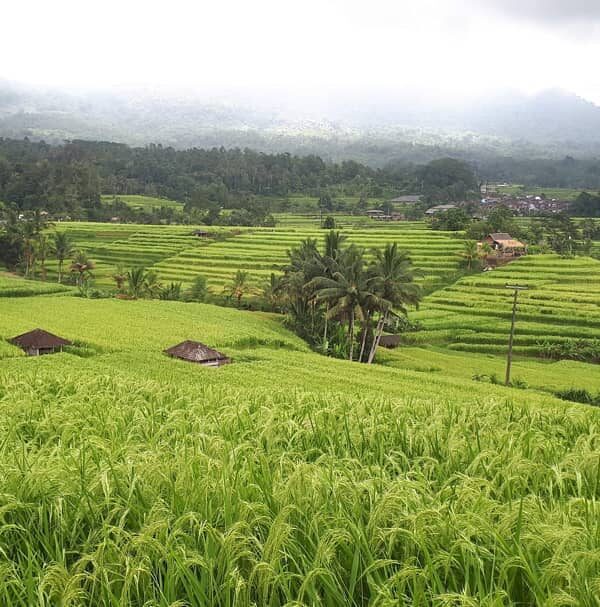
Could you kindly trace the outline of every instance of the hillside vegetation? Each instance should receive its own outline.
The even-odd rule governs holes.
[[[313,354],[273,316],[177,302],[96,300],[68,297],[44,296],[1,300],[0,335],[8,337],[39,325],[76,342],[63,354],[28,359],[10,345],[0,367],[0,473],[3,479],[0,549],[2,604],[125,605],[407,605],[593,604],[600,579],[598,521],[598,452],[600,412],[591,407],[565,403],[540,392],[509,389],[447,376],[383,366],[367,367]],[[161,350],[185,338],[200,339],[232,356],[234,363],[216,370],[170,359]]]

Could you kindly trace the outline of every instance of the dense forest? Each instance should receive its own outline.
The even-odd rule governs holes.
[[[225,209],[235,210],[234,222],[238,225],[268,225],[270,212],[291,210],[289,195],[319,197],[323,211],[349,210],[341,200],[345,197],[360,199],[364,208],[368,198],[387,199],[403,194],[420,193],[426,203],[473,200],[479,196],[479,182],[484,179],[510,180],[516,173],[525,178],[521,182],[531,182],[537,174],[539,184],[561,186],[574,183],[595,190],[600,189],[600,166],[594,161],[573,159],[516,161],[509,159],[500,160],[493,171],[456,158],[440,158],[422,165],[394,163],[378,169],[349,159],[338,163],[327,162],[317,155],[298,156],[287,153],[268,154],[247,149],[227,149],[223,148],[178,150],[160,145],[133,147],[117,143],[74,141],[57,146],[28,140],[0,139],[0,200],[4,207],[18,212],[42,210],[53,216],[65,215],[74,219],[105,220],[113,216],[132,221],[166,221],[183,220],[212,222]],[[167,207],[149,214],[133,210],[118,200],[119,195],[139,194],[183,202],[182,212]],[[579,206],[582,215],[588,207],[595,207],[594,200],[584,200]],[[111,203],[101,202],[102,195],[113,197]]]
[[[285,199],[290,193],[321,197],[326,210],[334,210],[335,195],[385,197],[405,192],[419,191],[429,198],[458,200],[475,193],[478,186],[473,170],[464,162],[447,158],[435,161],[421,167],[393,167],[378,170],[353,161],[329,163],[314,155],[266,154],[250,150],[215,148],[209,150],[195,149],[180,151],[159,145],[132,148],[122,144],[76,141],[57,146],[26,140],[0,139],[0,200],[18,210],[43,210],[53,214],[66,213],[73,217],[95,218],[102,210],[101,195],[142,194],[184,202],[187,213],[197,210],[208,213],[216,208],[245,209],[266,208],[270,200],[278,200],[280,205],[285,205]]]

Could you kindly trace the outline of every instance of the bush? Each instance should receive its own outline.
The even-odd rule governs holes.
[[[600,406],[600,392],[593,396],[587,389],[573,388],[564,390],[560,390],[554,393],[561,399],[584,404],[596,406]]]
[[[336,226],[334,217],[330,216],[327,216],[324,221],[323,224],[323,229],[335,229]]]
[[[208,293],[207,286],[207,282],[206,278],[202,275],[197,275],[194,279],[190,288],[186,293],[185,296],[186,301],[190,301],[201,302],[205,301]]]
[[[538,343],[542,357],[554,360],[560,360],[565,359],[593,363],[600,363],[600,339],[594,339],[590,340],[582,339],[568,339],[561,342],[547,342]]]

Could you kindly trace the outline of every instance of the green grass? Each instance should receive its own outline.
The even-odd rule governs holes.
[[[183,209],[183,203],[165,198],[159,198],[150,196],[138,195],[104,195],[101,197],[103,202],[110,203],[116,198],[127,205],[131,207],[147,211],[164,207],[179,209]]]
[[[389,366],[366,366],[320,357],[282,327],[276,316],[177,302],[98,300],[51,296],[0,300],[0,335],[9,336],[38,325],[76,341],[76,349],[52,356],[3,358],[0,367],[0,573],[0,602],[4,605],[212,605],[216,606],[463,605],[595,605],[600,574],[599,481],[600,410],[557,400],[542,392],[509,389],[468,381],[464,377]],[[166,358],[160,351],[184,338],[197,338],[232,355],[234,363],[216,370]]]

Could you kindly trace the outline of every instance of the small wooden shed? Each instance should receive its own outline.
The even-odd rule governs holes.
[[[501,255],[511,257],[517,257],[526,254],[526,245],[514,238],[509,233],[493,233],[486,236],[485,240],[492,248],[496,252]]]
[[[55,353],[57,351],[62,351],[63,346],[67,346],[72,345],[72,342],[39,328],[33,330],[15,337],[9,340],[10,343],[21,348],[26,352],[28,356],[36,356]]]
[[[400,335],[394,334],[389,335],[382,335],[380,339],[379,345],[383,347],[391,349],[396,348],[400,345]]]
[[[220,366],[231,363],[231,359],[225,355],[199,342],[187,340],[179,344],[165,350],[164,353],[172,357],[207,366]]]
[[[196,229],[198,230],[194,230],[192,234],[197,237],[200,238],[204,239],[209,238],[212,236],[211,232],[205,231],[206,230]]]

